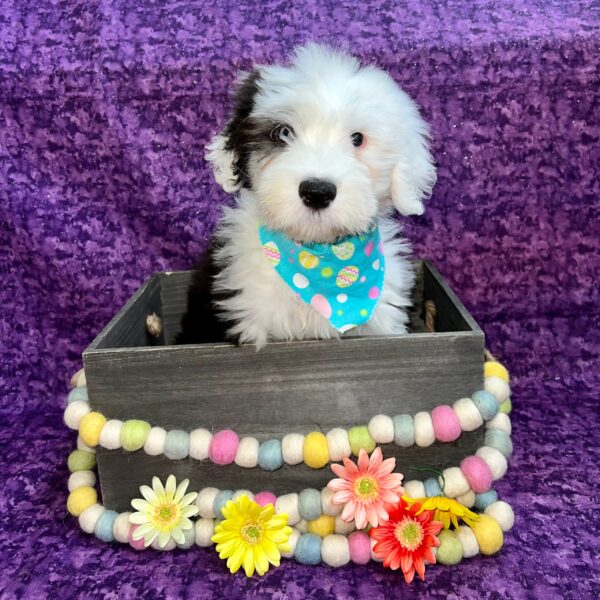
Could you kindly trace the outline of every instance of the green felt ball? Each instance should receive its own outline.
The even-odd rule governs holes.
[[[141,420],[128,420],[123,423],[120,435],[121,444],[124,450],[131,451],[137,451],[143,447],[149,434],[151,427],[149,423]]]
[[[76,450],[71,452],[68,458],[68,468],[70,472],[89,470],[93,469],[96,464],[96,458],[95,453],[82,450]]]
[[[463,554],[462,544],[454,532],[448,529],[440,531],[438,538],[440,542],[440,545],[437,549],[436,557],[438,562],[445,565],[453,565],[457,564],[462,560]]]
[[[500,405],[499,406],[499,412],[507,414],[511,414],[510,413],[512,409],[512,403],[510,398],[509,398]]]
[[[365,449],[367,453],[371,453],[376,448],[376,443],[371,436],[366,426],[357,426],[351,428],[348,432],[348,436],[352,452],[355,456],[359,456],[360,449]]]

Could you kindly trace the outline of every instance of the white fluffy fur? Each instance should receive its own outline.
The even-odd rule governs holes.
[[[346,335],[397,334],[405,332],[413,277],[406,255],[409,249],[398,237],[399,225],[388,217],[394,207],[404,214],[422,214],[423,200],[430,192],[435,180],[435,171],[427,146],[427,127],[413,102],[385,72],[372,67],[361,67],[356,59],[326,47],[310,45],[297,51],[291,65],[259,67],[260,78],[251,117],[283,123],[294,130],[284,150],[270,154],[252,153],[248,167],[252,188],[239,190],[234,173],[235,153],[227,149],[223,135],[216,136],[208,147],[207,158],[213,167],[216,179],[227,192],[241,191],[235,208],[227,208],[217,232],[220,249],[215,258],[221,270],[215,281],[215,291],[238,292],[219,306],[224,316],[236,323],[230,332],[242,341],[262,345],[271,340],[283,340],[338,337],[338,333],[324,317],[296,298],[265,257],[261,248],[257,229],[260,222],[304,242],[331,242],[341,236],[363,232],[378,220],[383,240],[386,262],[385,280],[381,299],[370,321]],[[326,209],[315,211],[304,205],[298,193],[299,182],[309,178],[323,178],[336,184],[338,196]],[[357,148],[352,145],[351,137],[356,131],[366,136],[363,145]]]

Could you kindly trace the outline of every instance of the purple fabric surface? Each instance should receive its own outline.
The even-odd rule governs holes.
[[[600,597],[599,397],[600,297],[598,14],[593,1],[464,0],[412,3],[383,0],[363,2],[211,1],[123,2],[119,0],[15,1],[0,10],[0,382],[0,598],[179,598],[383,598],[400,597],[588,599]],[[66,512],[66,457],[75,440],[61,422],[68,378],[80,365],[81,350],[152,271],[188,268],[207,243],[226,196],[217,187],[203,159],[203,146],[223,121],[235,72],[257,61],[282,58],[293,45],[309,40],[341,42],[367,61],[382,65],[417,99],[432,126],[440,179],[424,216],[405,221],[416,255],[433,259],[486,331],[489,345],[512,371],[514,392],[513,435],[515,450],[507,476],[497,485],[501,495],[513,504],[518,519],[499,557],[466,559],[458,567],[429,567],[426,581],[406,587],[399,575],[374,564],[335,570],[287,562],[261,579],[230,576],[213,550],[135,553],[132,549],[107,545],[82,533]]]

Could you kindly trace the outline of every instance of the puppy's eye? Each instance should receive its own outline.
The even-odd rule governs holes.
[[[270,137],[272,141],[276,143],[281,144],[289,143],[293,136],[293,129],[289,126],[284,124],[280,124],[274,128],[271,132]]]
[[[363,134],[359,132],[354,132],[351,136],[353,146],[358,147],[362,145],[364,140],[364,138]]]

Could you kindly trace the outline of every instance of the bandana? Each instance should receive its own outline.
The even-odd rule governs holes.
[[[290,239],[280,232],[259,226],[259,235],[264,253],[281,278],[293,291],[297,297],[328,319],[335,328],[342,333],[369,321],[381,295],[383,286],[385,263],[382,243],[378,226],[364,234],[342,238],[331,244],[301,244]]]

